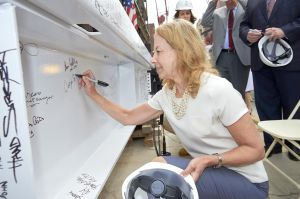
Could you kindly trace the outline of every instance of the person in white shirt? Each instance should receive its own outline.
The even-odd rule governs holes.
[[[163,81],[163,88],[148,101],[130,110],[124,108],[110,101],[96,91],[95,86],[87,77],[93,78],[93,73],[89,70],[82,74],[86,75],[80,80],[80,86],[84,88],[88,96],[93,100],[107,113],[116,120],[125,125],[134,125],[141,124],[158,117],[163,113],[166,117],[187,151],[191,154],[192,158],[186,158],[171,156],[161,156],[152,160],[175,165],[183,169],[182,176],[190,174],[195,181],[200,198],[211,199],[233,199],[237,198],[254,199],[265,199],[268,195],[268,178],[262,162],[264,155],[264,147],[263,142],[250,116],[242,97],[229,81],[216,75],[216,71],[209,62],[203,41],[195,27],[185,20],[178,19],[160,26],[156,30],[154,37],[154,53],[151,61],[155,65],[158,75]]]

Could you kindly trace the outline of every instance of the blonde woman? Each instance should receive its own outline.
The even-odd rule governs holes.
[[[159,76],[163,81],[164,87],[147,102],[129,110],[113,103],[97,92],[94,85],[85,77],[79,83],[84,87],[87,94],[93,100],[107,113],[116,120],[125,125],[133,125],[142,124],[163,114],[165,115],[183,145],[191,155],[191,159],[171,156],[157,157],[154,161],[172,164],[183,169],[182,175],[191,174],[195,181],[200,198],[211,199],[225,198],[264,199],[268,196],[268,178],[262,162],[264,155],[264,147],[263,142],[249,115],[248,110],[241,96],[227,80],[216,75],[208,60],[204,44],[197,30],[186,20],[179,19],[159,26],[156,30],[154,37],[154,53],[151,61],[155,65]],[[86,71],[83,75],[93,77],[92,71]]]

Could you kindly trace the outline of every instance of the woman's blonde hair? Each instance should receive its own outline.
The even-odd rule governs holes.
[[[202,38],[200,34],[196,28],[189,22],[183,19],[176,19],[171,22],[160,25],[156,30],[156,34],[157,34],[166,40],[171,47],[176,51],[177,55],[177,67],[179,71],[183,74],[184,79],[188,84],[188,91],[194,99],[198,92],[200,85],[200,77],[203,72],[208,72],[212,73],[217,74],[217,72],[212,66],[209,60],[209,57]],[[174,81],[169,79],[164,79],[162,84],[166,84],[169,89],[172,89],[174,85]]]

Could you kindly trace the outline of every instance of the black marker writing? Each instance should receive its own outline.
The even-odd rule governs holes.
[[[44,118],[40,116],[33,116],[32,119],[32,123],[28,123],[29,125],[30,133],[29,131],[30,135],[30,138],[34,137],[34,129],[33,131],[34,126],[38,125],[39,124],[43,121],[44,121]]]
[[[76,76],[74,75],[72,75],[71,79],[65,80],[64,81],[64,90],[66,93],[70,90],[72,90],[77,84],[78,86]]]
[[[76,192],[72,191],[69,192],[71,196],[75,199],[86,198],[86,194],[87,195],[93,191],[97,188],[96,182],[97,182],[95,178],[89,174],[83,173],[76,179],[78,184],[82,185],[80,189]]]
[[[29,124],[29,130],[30,128],[29,132],[30,138],[34,137],[34,131],[32,130],[33,126],[31,123],[27,123]]]
[[[88,188],[95,189],[97,187],[94,183],[96,182],[95,178],[87,174],[82,174],[82,176],[77,178],[77,181],[82,184],[86,186],[88,186]]]
[[[0,169],[3,169],[2,160],[0,156]]]
[[[97,9],[100,15],[105,16],[107,15],[107,11],[99,4],[98,0],[95,0],[94,4],[96,9]]]
[[[0,183],[0,198],[5,199],[7,199],[8,192],[7,191],[8,185],[7,187],[8,182],[7,181],[3,181],[1,182]]]
[[[44,120],[44,118],[42,117],[37,116],[33,116],[33,124],[36,125],[40,123],[40,122]]]
[[[75,199],[81,199],[83,197],[79,195],[74,193],[71,191],[69,193],[71,196],[72,197]]]
[[[12,101],[11,96],[12,92],[10,90],[10,81],[9,77],[8,68],[7,64],[5,60],[6,53],[10,51],[17,50],[15,49],[12,49],[1,52],[0,51],[0,55],[2,55],[2,59],[0,61],[0,80],[2,81],[3,85],[2,89],[4,96],[4,101],[8,108],[7,116],[6,114],[3,118],[3,133],[4,137],[7,137],[9,131],[11,119],[12,116],[12,122],[14,125],[15,131],[17,135],[17,119],[16,112],[13,100]]]
[[[26,95],[26,100],[27,106],[33,107],[42,103],[47,104],[54,98],[53,95],[48,96],[44,96],[43,97],[42,92],[38,91],[39,92],[27,92]]]
[[[73,57],[68,59],[70,60],[67,62],[65,60],[64,64],[65,68],[65,72],[67,71],[71,72],[72,71],[78,67],[78,61],[74,58]]]
[[[121,30],[121,28],[118,23],[115,19],[122,19],[122,17],[120,16],[115,16],[116,14],[119,15],[117,14],[119,13],[115,12],[113,17],[107,10],[110,10],[110,7],[112,11],[113,9],[114,11],[115,5],[112,5],[113,1],[105,1],[106,5],[102,5],[97,1],[99,0],[95,0],[94,3],[95,8],[97,9],[100,15],[104,17],[108,20],[109,20],[110,23],[115,25],[115,26]],[[104,1],[100,2],[103,3],[103,2]]]
[[[15,49],[10,49],[0,53],[1,58],[0,59],[0,79],[2,83],[3,98],[7,108],[7,113],[3,117],[2,123],[3,135],[4,139],[11,139],[9,143],[9,147],[11,159],[6,162],[10,165],[9,169],[12,169],[13,174],[15,183],[17,183],[17,173],[16,171],[18,167],[22,166],[21,162],[23,161],[21,154],[21,143],[18,137],[17,120],[17,113],[14,102],[12,99],[12,95],[13,93],[10,88],[10,84],[11,82],[19,84],[18,82],[9,78],[9,68],[5,59],[7,52],[17,50]],[[7,193],[6,190],[1,193],[1,197],[6,197]],[[10,131],[10,125],[13,124],[12,131]],[[5,182],[2,187],[8,187]],[[1,140],[0,144],[2,144]]]
[[[14,179],[17,184],[17,180],[16,171],[17,167],[18,167],[22,166],[21,162],[23,161],[22,157],[19,156],[19,155],[21,151],[21,145],[20,141],[18,137],[14,137],[11,142],[10,145],[11,157],[11,161],[7,161],[12,165],[9,168],[13,170]]]

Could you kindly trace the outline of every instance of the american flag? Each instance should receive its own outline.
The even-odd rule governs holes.
[[[123,0],[123,6],[125,9],[131,21],[135,28],[136,29],[138,28],[137,21],[137,17],[135,4],[134,0]]]

